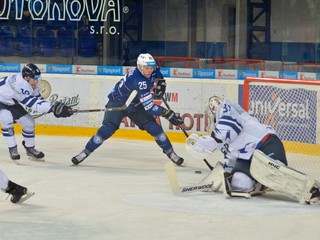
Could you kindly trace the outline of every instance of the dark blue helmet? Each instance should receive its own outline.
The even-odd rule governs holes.
[[[30,63],[28,64],[27,64],[23,67],[22,72],[22,76],[25,77],[32,78],[36,80],[40,78],[41,74],[40,70],[35,64],[31,63]]]

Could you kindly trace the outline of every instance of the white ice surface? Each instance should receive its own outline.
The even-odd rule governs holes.
[[[0,140],[1,169],[8,175],[11,180],[27,187],[36,194],[22,205],[14,205],[6,198],[7,194],[0,192],[0,240],[102,240],[106,239],[125,240],[129,239],[140,240],[182,240],[259,239],[305,239],[309,240],[320,239],[320,206],[300,205],[283,196],[275,193],[249,199],[236,198],[226,199],[220,193],[195,193],[176,197],[171,193],[164,169],[167,158],[155,142],[122,140],[111,138],[79,166],[70,168],[70,158],[82,150],[89,138],[67,137],[37,136],[37,148],[46,154],[46,161],[42,163],[29,161],[21,144],[22,136],[17,136],[21,156],[20,165],[15,165],[9,157],[8,150],[3,139]],[[174,143],[176,152],[186,158],[187,167],[177,168],[177,173],[181,186],[199,182],[209,171],[203,162],[195,162],[187,156],[183,144]],[[202,174],[195,174],[195,170],[202,170]],[[222,156],[218,153],[213,158]]]

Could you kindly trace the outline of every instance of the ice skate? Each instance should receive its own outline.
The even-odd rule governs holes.
[[[86,159],[90,154],[90,152],[85,149],[77,155],[72,158],[71,160],[73,164],[73,165],[77,165]]]
[[[181,166],[184,161],[184,159],[180,157],[175,153],[173,149],[169,149],[166,153],[164,150],[164,152],[172,162],[174,162],[177,166]]]
[[[15,161],[20,159],[20,154],[18,153],[17,146],[16,146],[12,148],[9,148],[9,151],[11,159],[15,162]]]
[[[269,189],[265,186],[258,182],[256,183],[255,184],[255,185],[252,191],[251,191],[248,193],[252,196],[256,196],[264,194],[268,191],[272,191],[273,190]]]
[[[28,191],[28,189],[15,183],[11,181],[8,182],[8,187],[5,192],[11,195],[11,199],[10,200],[11,202],[16,204],[21,203],[25,201],[34,195],[34,192],[32,192]]]
[[[26,153],[29,158],[29,160],[35,161],[39,161],[41,162],[45,161],[44,156],[45,156],[44,153],[37,150],[33,147],[26,147],[25,145],[25,141],[22,142],[22,143],[26,150]]]
[[[307,204],[314,205],[320,205],[320,192],[318,187],[314,186],[310,191],[311,196],[309,201],[306,201]]]

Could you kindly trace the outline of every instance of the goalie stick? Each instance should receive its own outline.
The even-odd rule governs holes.
[[[73,109],[72,113],[82,113],[91,112],[95,112],[106,111],[104,112],[111,111],[121,111],[126,110],[136,96],[137,95],[137,91],[135,90],[133,90],[129,96],[127,100],[124,105],[119,107],[115,107],[100,109],[89,109],[83,110]]]
[[[169,105],[163,95],[162,94],[161,98],[164,103],[168,109],[168,110],[172,110],[171,109]],[[189,135],[186,131],[182,126],[183,125],[178,124],[180,125],[178,125],[179,127],[187,138],[189,137]],[[203,160],[210,170],[213,170],[213,166],[205,159],[203,159]]]
[[[215,192],[219,190],[221,185],[223,194],[226,198],[233,197],[240,197],[249,198],[257,194],[253,191],[252,194],[243,192],[235,192],[231,191],[222,175],[221,176],[221,184],[217,181],[219,183],[213,183],[216,181],[214,180],[209,180],[210,176],[212,172],[207,175],[200,183],[192,185],[185,186],[181,186],[179,185],[174,164],[171,162],[167,162],[165,165],[165,169],[169,183],[172,193],[176,195],[189,193],[200,192],[206,191]],[[220,171],[223,171],[222,165],[220,165]],[[219,175],[214,175],[217,176]]]
[[[178,183],[178,182],[174,165],[172,162],[167,162],[165,165],[165,169],[169,182],[173,194],[186,193],[197,192],[207,190],[211,190],[211,188],[213,184],[199,184],[197,185],[180,187]]]

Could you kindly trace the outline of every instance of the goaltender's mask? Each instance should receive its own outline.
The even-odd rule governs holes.
[[[209,118],[210,121],[215,123],[216,121],[216,112],[219,106],[222,102],[222,99],[220,97],[216,96],[211,96],[207,102],[206,101],[205,108],[205,114],[207,114]]]

